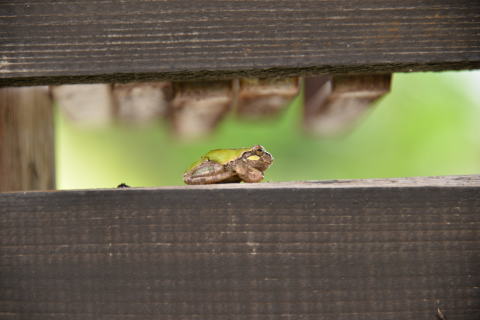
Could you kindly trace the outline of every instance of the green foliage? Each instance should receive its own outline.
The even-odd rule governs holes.
[[[480,173],[480,109],[463,88],[467,78],[472,81],[471,73],[456,73],[434,73],[398,74],[394,75],[392,92],[380,101],[351,134],[342,137],[323,139],[308,136],[301,130],[301,97],[297,98],[286,112],[279,119],[263,122],[243,122],[230,115],[212,136],[205,140],[188,143],[178,141],[169,134],[167,125],[163,123],[142,129],[120,126],[91,130],[80,129],[71,125],[61,116],[57,115],[57,175],[59,188],[113,187],[122,182],[135,186],[181,185],[183,172],[190,164],[210,149],[246,147],[261,143],[276,159],[266,174],[266,181],[273,181],[360,178],[464,174]]]

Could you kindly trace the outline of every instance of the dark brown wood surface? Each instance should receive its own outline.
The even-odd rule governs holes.
[[[80,190],[74,191],[7,193],[0,194],[0,319],[121,319],[218,320],[285,319],[400,320],[405,319],[434,320],[439,310],[449,320],[478,319],[480,314],[480,176],[417,179],[248,184],[139,189]]]
[[[240,76],[282,76],[322,72],[335,73],[358,72],[362,73],[431,70],[468,69],[480,67],[480,2],[472,0],[347,0],[249,0],[245,1],[227,0],[141,0],[137,1],[87,0],[58,1],[40,0],[6,0],[0,2],[0,85],[13,85],[114,81],[165,79],[198,79]]]
[[[55,188],[55,165],[54,142],[53,104],[49,94],[48,87],[25,87],[23,88],[0,88],[0,192],[28,190],[47,190]]]

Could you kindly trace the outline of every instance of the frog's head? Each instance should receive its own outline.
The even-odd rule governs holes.
[[[260,145],[257,145],[246,151],[242,155],[242,159],[247,162],[250,166],[255,168],[263,172],[272,164],[273,158],[271,154],[266,151],[264,147]]]

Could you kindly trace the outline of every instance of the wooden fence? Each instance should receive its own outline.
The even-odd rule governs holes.
[[[480,176],[453,177],[347,181],[325,181],[136,189],[9,192],[0,194],[0,319],[199,319],[341,319],[350,320],[383,319],[480,319]],[[404,71],[432,71],[480,68],[480,2],[441,0],[432,1],[250,0],[244,1],[82,0],[53,2],[45,0],[8,0],[0,2],[0,86],[48,85],[62,83],[121,82],[137,80],[161,80],[218,79],[245,76],[288,76],[321,73],[384,73]],[[28,172],[20,190],[53,188],[53,143],[51,114],[38,113],[28,136],[12,114],[21,103],[10,88],[2,88],[0,96],[0,112],[0,181],[13,170]],[[32,147],[41,136],[48,149],[32,153]],[[28,158],[33,154],[41,154],[42,163]],[[24,178],[23,174],[12,175],[14,184]],[[41,104],[41,93],[28,100]]]

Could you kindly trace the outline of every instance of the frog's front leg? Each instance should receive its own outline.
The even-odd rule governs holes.
[[[234,163],[233,167],[235,171],[242,181],[250,183],[260,182],[264,177],[263,172],[249,165],[245,162],[241,160],[239,160]]]

